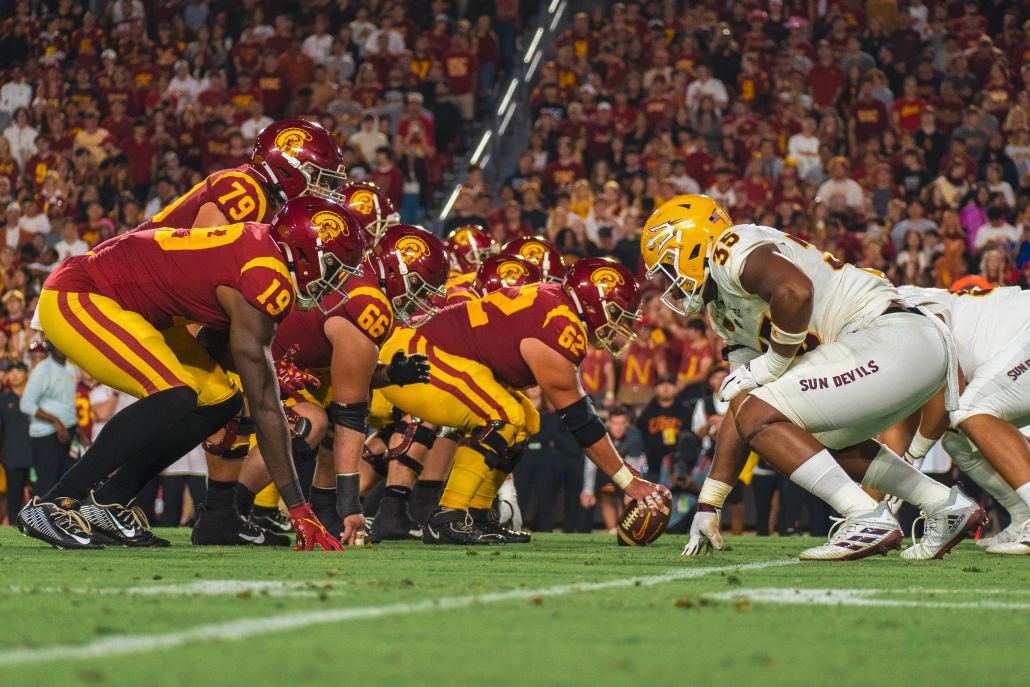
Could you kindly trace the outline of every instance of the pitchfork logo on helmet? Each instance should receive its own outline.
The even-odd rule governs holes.
[[[382,237],[373,247],[368,258],[382,290],[390,301],[396,320],[414,328],[426,323],[438,312],[432,302],[432,298],[443,299],[446,294],[444,286],[449,274],[449,266],[443,245],[439,238],[422,228],[398,223],[386,229]]]
[[[563,283],[567,273],[561,253],[553,243],[545,239],[537,237],[529,237],[515,239],[507,243],[501,250],[501,254],[510,255],[518,255],[541,267],[544,282],[551,283]]]
[[[304,143],[313,140],[313,136],[309,133],[299,128],[288,128],[280,131],[276,136],[274,141],[275,147],[291,157],[296,157],[302,152]]]
[[[641,237],[641,248],[649,279],[659,274],[665,275],[669,285],[660,300],[678,314],[696,314],[704,307],[703,290],[710,271],[709,260],[715,241],[733,225],[728,215],[713,199],[703,195],[683,195],[668,201],[655,210],[647,222]]]
[[[328,243],[333,239],[340,235],[349,236],[349,230],[344,219],[339,215],[331,211],[324,211],[316,213],[312,218],[312,223],[319,228],[319,237],[324,243]]]
[[[595,347],[604,348],[616,356],[625,352],[636,338],[634,324],[642,319],[639,313],[641,298],[640,289],[632,273],[621,264],[608,258],[589,258],[579,261],[569,270],[565,286]],[[621,346],[617,346],[619,337],[625,341]]]

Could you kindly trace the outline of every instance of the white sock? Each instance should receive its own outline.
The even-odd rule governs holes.
[[[881,445],[880,449],[870,465],[862,482],[863,486],[896,496],[925,510],[945,501],[950,497],[950,489],[928,477],[902,459],[885,445]]]
[[[858,512],[873,511],[878,504],[854,482],[840,466],[828,451],[824,449],[812,457],[795,470],[790,479],[803,488],[822,499],[842,515],[846,517]]]
[[[1026,502],[978,452],[974,452],[972,446],[964,436],[948,432],[944,436],[943,446],[952,458],[954,464],[999,502],[1008,511],[1012,521],[1018,525],[1030,519],[1030,507]]]
[[[1015,493],[1019,496],[1024,507],[1030,514],[1030,481],[1015,490]],[[1016,515],[1010,510],[1010,515],[1015,523],[1017,520]],[[1026,518],[1030,520],[1030,517]]]

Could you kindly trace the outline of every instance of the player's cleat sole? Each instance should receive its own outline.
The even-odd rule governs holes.
[[[803,561],[849,561],[858,560],[878,554],[886,556],[889,551],[900,549],[903,534],[896,520],[886,504],[882,502],[875,510],[848,518],[835,518],[836,524],[831,528],[830,535],[826,544],[803,551],[798,558]]]
[[[294,530],[288,516],[276,508],[273,513],[261,514],[252,511],[247,520],[256,527],[278,533],[289,533]]]
[[[438,507],[429,517],[423,529],[423,542],[430,545],[459,545],[468,546],[498,544],[503,543],[498,536],[485,534],[473,524],[471,516],[466,510],[460,510],[442,507]]]
[[[110,545],[133,547],[166,547],[171,544],[168,540],[158,537],[151,531],[146,517],[140,508],[136,507],[133,500],[126,507],[119,504],[101,504],[97,502],[94,493],[92,491],[78,508],[81,514],[89,524],[93,532]]]
[[[38,496],[34,496],[31,502],[20,511],[17,517],[17,525],[22,534],[45,542],[59,549],[102,549],[106,547],[95,540],[89,524],[77,509],[78,503],[69,499],[64,499],[62,505],[42,501]]]
[[[1022,524],[1014,538],[1010,541],[997,543],[987,548],[987,554],[1006,555],[1030,555],[1030,519]]]
[[[291,546],[293,542],[290,537],[257,527],[242,518],[234,507],[215,510],[209,510],[203,504],[196,507],[197,519],[191,534],[191,540],[194,545],[203,546],[213,545],[224,546]]]
[[[930,512],[924,511],[919,519],[925,519],[925,530],[922,539],[901,553],[901,558],[909,560],[938,560],[948,553],[962,540],[973,535],[986,520],[986,515],[976,502],[968,497],[955,484],[948,499],[934,508]]]
[[[410,515],[407,500],[400,498],[389,497],[381,500],[379,509],[372,522],[370,529],[370,543],[376,543],[386,540],[418,540],[423,538],[423,528],[417,525]]]

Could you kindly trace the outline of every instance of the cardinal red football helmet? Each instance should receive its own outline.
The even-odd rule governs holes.
[[[269,233],[284,255],[294,286],[297,307],[305,311],[318,307],[325,313],[335,310],[348,299],[344,286],[350,277],[362,275],[361,265],[364,252],[364,237],[358,222],[348,210],[332,200],[311,196],[303,196],[286,202],[282,209],[275,215],[269,227]],[[328,310],[323,307],[322,298],[332,292],[340,293],[341,299]]]
[[[261,179],[275,188],[284,201],[306,194],[343,201],[336,187],[345,182],[346,176],[342,163],[342,153],[336,140],[321,126],[307,121],[294,119],[278,121],[268,126],[258,134],[252,154],[251,168]]]
[[[540,266],[543,274],[543,281],[550,283],[564,283],[567,271],[563,261],[561,252],[551,241],[538,237],[516,238],[506,244],[501,250],[501,254],[514,255],[519,255]]]
[[[382,289],[391,303],[395,319],[414,328],[426,323],[438,311],[431,301],[432,296],[443,298],[446,292],[444,287],[449,275],[449,265],[444,246],[440,239],[424,229],[409,225],[400,224],[387,227],[382,237],[372,248],[368,260],[374,271]]]
[[[498,254],[499,247],[488,232],[475,225],[470,225],[454,229],[447,238],[445,244],[449,254],[452,270],[465,274],[477,271],[486,258]]]
[[[374,183],[359,181],[347,183],[337,191],[344,198],[341,202],[351,211],[371,238],[370,244],[380,239],[387,227],[400,223],[399,214],[391,200]]]
[[[473,289],[482,297],[504,288],[517,287],[540,282],[542,278],[542,271],[537,265],[522,257],[513,255],[496,255],[486,259],[477,271]]]
[[[598,344],[617,357],[627,350],[637,336],[632,326],[640,320],[641,292],[633,273],[618,262],[608,258],[588,258],[577,262],[568,272],[565,285],[589,334],[597,340]],[[625,344],[619,348],[615,347],[616,338],[620,335],[626,338]]]

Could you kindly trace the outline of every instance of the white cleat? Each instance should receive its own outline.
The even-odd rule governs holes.
[[[984,511],[956,485],[952,487],[949,498],[928,512],[924,510],[916,521],[922,519],[925,523],[924,534],[920,541],[901,553],[902,559],[919,560],[940,559],[963,539],[973,534],[986,520]]]
[[[803,551],[798,558],[803,561],[840,561],[857,560],[877,554],[887,555],[890,550],[900,549],[903,534],[897,521],[885,502],[881,502],[875,510],[859,514],[849,518],[833,518],[836,524],[831,528],[827,543]]]
[[[997,543],[987,548],[987,553],[991,554],[1012,555],[1030,555],[1030,519],[1021,525],[1015,537],[1009,541]],[[1003,531],[1003,534],[1013,527],[1011,526]]]
[[[1015,541],[1019,540],[1022,528],[1025,523],[1011,522],[1009,526],[993,536],[982,538],[976,542],[977,546],[987,548],[996,545]]]

